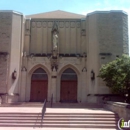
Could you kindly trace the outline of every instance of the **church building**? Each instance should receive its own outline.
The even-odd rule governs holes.
[[[105,11],[97,11],[84,15],[67,12],[59,10],[55,11],[25,16],[21,13],[13,11],[5,11],[1,10],[0,13],[0,97],[2,100],[2,102],[10,103],[17,102],[43,102],[46,98],[49,103],[53,95],[53,102],[84,103],[93,103],[100,102],[100,97],[96,96],[102,94],[107,94],[111,93],[109,89],[102,80],[98,77],[101,66],[119,57],[123,54],[128,54],[128,17],[127,13],[119,10]]]

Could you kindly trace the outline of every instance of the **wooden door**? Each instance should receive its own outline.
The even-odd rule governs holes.
[[[48,85],[47,80],[32,80],[31,85],[31,92],[30,101],[37,102],[43,102],[46,98],[47,100],[47,83]]]
[[[61,81],[61,94],[60,92],[61,98],[61,102],[77,102],[77,81]]]
[[[77,102],[77,81],[70,81],[69,84],[69,96],[68,94],[69,97],[69,101],[72,102]]]

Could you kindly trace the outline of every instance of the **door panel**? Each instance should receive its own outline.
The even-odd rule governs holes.
[[[47,80],[41,80],[43,81],[37,80],[32,80],[31,87],[31,92],[30,101],[37,102],[41,102],[39,101],[43,102],[46,98],[47,100],[47,84],[48,84]]]
[[[60,92],[61,98],[61,102],[77,102],[77,81],[61,81],[61,94]]]
[[[69,95],[69,100],[71,100],[75,102],[77,101],[77,82],[76,81],[72,81],[70,82],[69,83],[69,90],[70,94]]]

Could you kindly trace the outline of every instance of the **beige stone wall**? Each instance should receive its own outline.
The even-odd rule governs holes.
[[[12,11],[4,11],[0,12],[0,83],[1,81],[0,88],[0,92],[3,93],[9,93],[7,94],[14,93],[19,93],[19,75],[21,68],[21,61],[20,63],[21,57],[21,49],[22,29],[21,31],[22,25],[22,21],[21,14],[16,13]],[[14,71],[15,69],[17,72],[17,76],[16,80],[13,80],[12,78],[12,74]]]
[[[12,14],[9,12],[0,12],[0,52],[9,52],[9,47],[11,46],[9,46],[11,38],[11,30],[12,18]]]
[[[7,93],[8,75],[9,59],[9,55],[10,49],[9,51],[10,46],[11,36],[11,28],[12,20],[11,13],[9,12],[0,12],[0,93]],[[7,53],[7,55],[5,54],[1,54],[3,53]]]
[[[87,15],[86,19],[30,19],[32,20],[26,19],[25,27],[24,25],[22,15],[14,12],[8,12],[0,13],[0,51],[9,53],[5,56],[0,54],[0,92],[4,93],[7,92],[10,94],[13,93],[20,93],[19,101],[30,101],[31,82],[31,78],[32,74],[36,69],[40,67],[44,69],[48,76],[48,101],[50,101],[52,93],[54,94],[54,99],[57,103],[60,99],[60,90],[61,76],[64,70],[68,68],[72,68],[76,72],[78,79],[78,89],[77,98],[78,102],[97,102],[97,97],[94,96],[94,94],[109,93],[109,89],[105,85],[105,84],[102,80],[98,78],[99,70],[102,64],[105,64],[113,60],[118,56],[120,56],[124,53],[128,54],[128,18],[126,14],[120,11],[118,12],[113,11],[107,12],[97,12],[91,13]],[[51,33],[54,22],[57,22],[59,33],[59,53],[66,54],[81,54],[82,57],[66,57],[62,56],[58,57],[58,69],[56,73],[51,70],[51,61],[50,57],[44,57],[30,56],[31,53],[37,54],[46,53],[51,53],[52,49],[52,33]],[[17,77],[14,81],[12,78],[12,73],[15,69],[17,72]],[[18,101],[18,94],[17,99],[13,97],[9,96],[9,101]],[[91,71],[95,72],[95,78],[93,81],[91,78]],[[24,32],[24,47],[22,49],[22,36]],[[57,77],[55,80],[51,78],[53,75]],[[83,53],[86,53],[87,57],[83,57]],[[23,57],[21,62],[22,53],[23,51]],[[23,26],[24,26],[24,31],[22,30]],[[91,96],[87,95],[91,94]]]
[[[99,49],[99,59],[100,63],[99,67],[103,64],[105,64],[115,59],[119,56],[120,57],[123,53],[128,54],[128,25],[127,20],[128,22],[127,15],[125,13],[120,11],[121,12],[106,12],[105,14],[101,13],[98,13],[98,17],[97,22],[98,31]],[[100,93],[109,92],[109,91],[108,87],[106,87],[104,82],[100,79],[99,80],[99,87],[100,87],[99,91]],[[108,91],[105,91],[106,90]]]
[[[23,75],[22,81],[26,81],[26,87],[23,87],[28,91],[22,93],[22,100],[29,101],[30,97],[31,80],[31,76],[35,69],[39,67],[43,68],[47,72],[49,80],[48,89],[48,102],[50,99],[52,93],[55,93],[53,98],[57,101],[61,100],[60,99],[60,80],[62,72],[67,68],[71,68],[77,73],[78,79],[78,93],[77,98],[79,102],[97,102],[98,98],[93,94],[102,94],[109,93],[109,89],[102,80],[98,78],[99,70],[102,64],[105,64],[115,59],[116,57],[128,52],[127,47],[128,49],[128,40],[127,33],[128,35],[127,15],[121,12],[115,12],[109,11],[111,12],[97,12],[91,13],[87,15],[86,19],[78,20],[61,19],[57,20],[41,19],[34,19],[26,21],[25,30],[25,41],[24,50],[27,54],[27,57],[23,57],[23,66],[25,66],[27,70]],[[59,32],[59,53],[66,54],[78,53],[82,55],[85,51],[87,55],[87,58],[79,57],[59,57],[58,62],[58,69],[55,73],[57,77],[56,81],[53,81],[51,77],[54,73],[51,69],[51,65],[50,58],[45,57],[41,57],[29,56],[28,55],[32,53],[36,54],[37,53],[51,53],[52,47],[52,39],[51,32],[54,21],[56,21],[58,26]],[[95,78],[93,81],[91,78],[91,71],[95,72]],[[56,83],[56,86],[51,84]],[[87,95],[91,94],[91,96]],[[28,77],[26,78],[23,77]]]
[[[124,14],[122,15],[123,25],[123,53],[125,54],[129,54],[129,44],[128,31],[128,15]]]
[[[56,85],[52,84],[53,81],[52,77],[53,73],[51,69],[50,63],[50,59],[49,59],[46,57],[28,57],[24,58],[27,59],[27,73],[23,72],[24,73],[22,79],[23,82],[26,82],[26,87],[23,87],[24,89],[21,89],[22,96],[20,100],[23,101],[24,98],[27,102],[28,101],[30,100],[31,82],[31,78],[32,74],[36,69],[40,67],[44,69],[46,72],[48,76],[48,101],[50,101],[52,93],[53,93],[54,98],[57,103],[60,99],[60,83],[61,76],[64,70],[68,68],[72,68],[76,73],[78,78],[78,82],[77,86],[78,90],[77,97],[78,102],[86,102],[87,95],[86,91],[87,91],[86,77],[84,77],[87,72],[86,71],[84,72],[81,70],[83,69],[85,64],[84,62],[84,58],[68,58],[64,57],[60,58],[59,59],[58,71],[56,73],[57,77],[56,81]],[[23,77],[27,77],[24,79],[23,81]],[[25,92],[24,88],[25,89],[27,90]],[[56,86],[56,88],[53,87]]]
[[[98,17],[97,21],[98,31],[99,45],[100,53],[112,53],[113,57],[113,58],[111,59],[115,58],[114,56],[118,55],[121,56],[123,52],[123,45],[126,44],[128,45],[128,35],[127,15],[122,12],[111,12],[107,13],[107,11],[105,14],[101,13],[98,13]],[[127,52],[128,54],[128,49]]]
[[[102,94],[109,93],[109,89],[101,79],[97,77],[99,73],[99,70],[102,64],[105,64],[115,59],[119,56],[120,57],[123,53],[128,54],[128,23],[127,14],[121,11],[101,11],[103,12],[98,11],[96,12],[90,13],[87,17],[87,26],[88,37],[87,35],[88,41],[88,52],[87,50],[88,58],[88,68],[87,66],[88,72],[88,77],[90,77],[91,70],[93,69],[95,73],[95,79],[93,82],[90,78],[88,79],[90,87],[89,88],[91,94],[98,94],[98,93]]]
[[[88,42],[87,60],[87,82],[88,90],[87,94],[92,94],[89,96],[88,97],[87,101],[90,102],[94,102],[96,101],[96,97],[93,97],[95,96],[93,95],[98,93],[98,83],[99,81],[97,77],[99,73],[99,59],[98,61],[99,47],[98,37],[97,28],[97,14],[95,13],[96,14],[89,15],[86,17],[87,29],[87,39],[86,39]],[[95,79],[93,81],[91,78],[92,73],[91,72],[93,71],[95,75]]]
[[[2,55],[1,57],[0,55],[0,93],[7,93],[7,86],[8,80],[7,82],[8,72],[8,56],[6,56]]]
[[[17,98],[13,96],[12,97],[12,93],[18,93],[19,95],[19,83],[20,79],[21,63],[21,58],[22,40],[22,23],[23,19],[22,14],[12,11],[1,11],[0,14],[0,83],[0,93],[7,93],[10,95],[11,93],[11,96],[8,96],[8,97],[7,101],[9,102],[18,101],[18,96],[17,94]],[[14,71],[15,69],[17,73],[17,75],[16,79],[12,79],[12,74]]]
[[[22,15],[20,14],[12,13],[12,30],[10,49],[10,63],[9,70],[8,85],[8,91],[9,95],[11,93],[19,93],[19,79],[21,68],[21,48],[22,42],[21,44],[22,34]],[[15,71],[13,70],[17,71],[17,78],[15,79],[16,80],[12,79],[12,73]]]
[[[58,33],[59,39],[59,53],[68,54],[74,54],[86,52],[86,47],[87,49],[86,42],[86,27],[85,22],[83,19],[82,21],[77,19],[63,20],[58,19],[54,20],[44,20],[46,19],[41,20],[37,19],[38,20],[32,19],[31,22],[31,34],[30,47],[29,52],[32,53],[51,53],[52,49],[52,29],[54,22],[56,22],[58,26],[59,34]],[[27,45],[29,41],[27,41],[27,37],[24,38],[26,38],[26,42],[25,45],[27,46]],[[25,47],[27,48],[29,47]]]

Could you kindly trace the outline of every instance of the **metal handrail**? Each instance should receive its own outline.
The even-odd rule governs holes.
[[[46,112],[46,100],[45,98],[42,109],[42,112],[41,115],[42,113],[41,117],[42,115],[41,122],[41,126],[42,128],[42,124],[45,112]]]
[[[52,109],[53,101],[53,95],[52,93],[51,100],[51,107]]]

